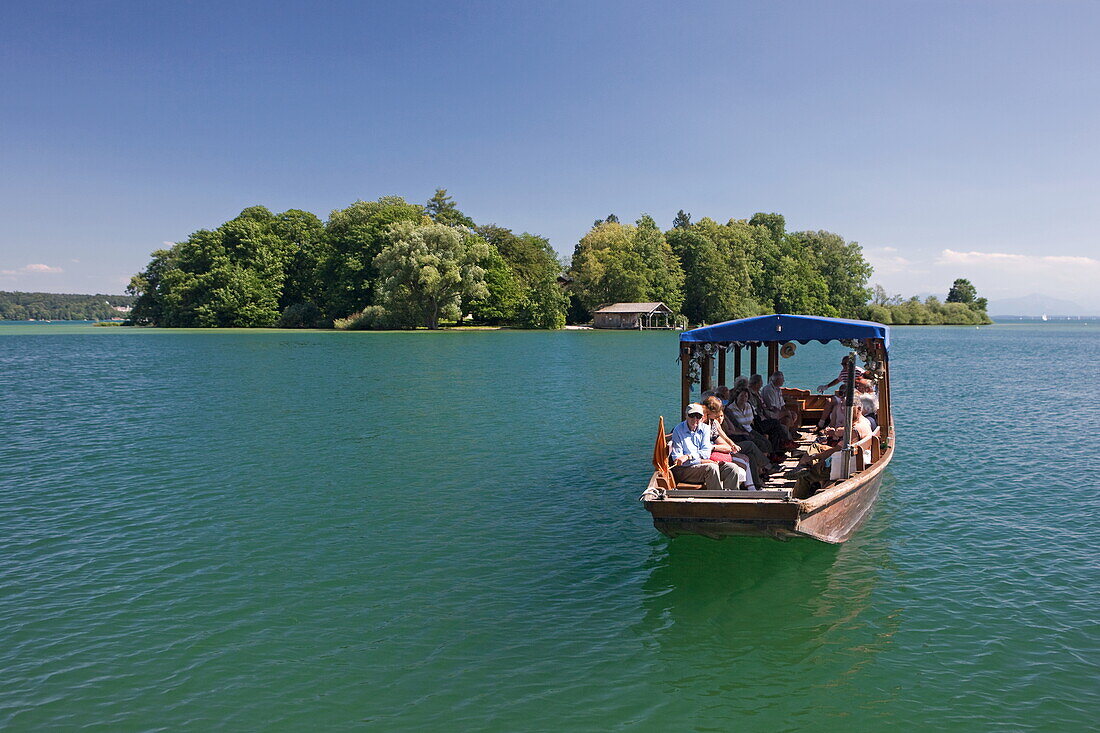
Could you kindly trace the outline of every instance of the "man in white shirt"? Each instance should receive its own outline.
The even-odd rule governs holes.
[[[686,419],[675,427],[672,434],[670,457],[673,461],[672,470],[675,480],[693,483],[701,483],[709,490],[736,490],[744,475],[744,471],[732,463],[712,461],[710,457],[713,447],[710,428],[701,423],[705,413],[701,404],[691,402],[686,409]]]

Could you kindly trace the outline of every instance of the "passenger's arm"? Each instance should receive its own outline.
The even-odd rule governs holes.
[[[677,429],[673,434],[672,445],[670,455],[674,460],[677,465],[694,465],[701,460],[701,456],[698,455],[698,451],[692,442],[687,439],[687,435]]]

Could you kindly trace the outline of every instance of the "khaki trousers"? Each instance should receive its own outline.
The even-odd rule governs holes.
[[[686,466],[673,466],[672,471],[677,482],[698,483],[703,484],[706,490],[737,490],[745,478],[745,470],[734,463],[723,462]]]

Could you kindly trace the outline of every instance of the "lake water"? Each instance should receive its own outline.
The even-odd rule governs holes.
[[[675,334],[590,332],[338,333],[137,330],[83,326],[1,326],[0,355],[3,443],[0,456],[0,729],[68,729],[95,724],[120,729],[370,727],[382,730],[887,730],[1083,730],[1100,719],[1100,460],[1100,326],[1046,325],[894,328],[893,380],[899,447],[873,516],[848,544],[837,547],[806,540],[664,538],[640,504],[658,415],[675,416],[679,400]],[[784,362],[789,384],[815,386],[835,376],[842,347],[814,344]]]

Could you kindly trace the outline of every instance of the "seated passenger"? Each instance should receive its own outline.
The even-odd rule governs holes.
[[[767,414],[766,408],[761,395],[761,389],[763,382],[761,375],[753,374],[748,381],[749,397],[755,414],[754,425],[757,430],[767,435],[775,451],[779,452],[796,449],[796,444],[791,440],[792,435],[789,429],[777,419]]]
[[[691,403],[686,410],[686,419],[675,427],[672,434],[670,456],[673,462],[671,469],[674,477],[678,481],[703,484],[707,490],[736,490],[745,479],[745,471],[731,462],[720,463],[709,459],[713,448],[710,436],[711,430],[701,424],[705,410],[697,403]]]
[[[879,403],[878,396],[870,382],[864,379],[860,379],[855,381],[855,395],[862,408],[863,415],[870,423],[873,430],[877,426],[877,414]]]
[[[726,430],[727,434],[734,440],[739,442],[752,441],[773,462],[777,460],[771,443],[766,436],[754,428],[755,413],[750,400],[748,386],[735,389],[731,403],[725,409],[725,413],[730,421],[732,430]]]
[[[761,469],[769,463],[753,442],[745,442],[744,446],[736,443],[727,435],[722,426],[725,417],[721,400],[716,395],[705,399],[702,404],[705,412],[704,422],[711,430],[713,448],[710,458],[716,461],[731,461],[741,466],[747,473],[745,483],[749,490],[756,490],[763,485]]]
[[[830,428],[842,428],[845,422],[846,408],[845,397],[846,393],[846,389],[845,385],[841,385],[831,398],[829,406],[823,413],[817,425],[817,433]]]
[[[829,481],[842,478],[841,464],[826,466],[826,459],[843,449],[843,417],[838,427],[829,429],[839,431],[838,441],[834,445],[824,442],[818,442],[809,447],[806,456],[800,459],[798,471],[794,474],[796,485],[793,491],[794,498],[806,498],[827,485]],[[852,443],[854,444],[871,435],[873,428],[863,415],[860,403],[856,401],[853,405]],[[863,448],[865,465],[870,461],[869,448]],[[833,458],[834,464],[839,459]]]
[[[757,474],[763,479],[778,468],[771,461],[768,454],[768,449],[762,449],[758,443],[741,432],[740,426],[735,423],[728,408],[732,403],[728,400],[723,403],[723,410],[721,416],[721,426],[727,438],[740,447],[742,453],[746,454],[754,463],[757,468]],[[757,480],[758,486],[764,482]]]
[[[819,393],[823,393],[834,385],[842,385],[847,383],[847,371],[850,355],[845,355],[841,361],[841,369],[837,377],[826,385],[821,385],[817,388]],[[854,369],[854,375],[857,380],[863,376],[863,371],[857,364]]]
[[[797,409],[787,404],[782,391],[785,380],[783,372],[777,371],[770,375],[768,384],[761,390],[760,394],[767,416],[777,420],[788,428],[790,435],[796,436],[801,423],[801,415]]]

